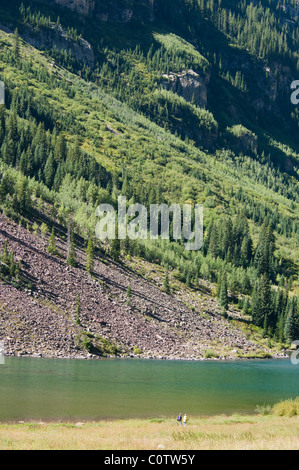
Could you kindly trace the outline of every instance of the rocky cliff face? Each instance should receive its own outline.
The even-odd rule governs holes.
[[[186,101],[191,102],[195,102],[193,103],[200,107],[205,107],[207,104],[207,86],[210,77],[208,73],[204,78],[197,73],[192,70],[184,71],[180,73],[170,73],[169,75],[165,74],[162,76],[163,82],[162,80],[163,87],[183,97]]]
[[[127,23],[134,19],[145,21],[152,21],[154,18],[154,4],[155,0],[144,0],[133,2],[129,2],[128,0],[124,0],[120,2],[116,0],[110,0],[108,4],[104,5],[100,2],[96,2],[95,14],[97,18],[101,21],[106,22],[114,22]]]
[[[89,15],[93,13],[95,6],[95,0],[54,0],[55,2],[56,3],[62,6],[70,9],[79,13],[83,15]]]
[[[133,2],[128,0],[111,0],[104,2],[100,0],[54,0],[55,3],[85,16],[94,16],[101,21],[106,22],[113,22],[128,23],[134,18],[146,21],[152,21],[154,18],[154,8],[155,0],[142,0]]]
[[[52,25],[51,29],[42,29],[38,31],[34,30],[31,26],[27,26],[20,32],[21,36],[27,43],[40,50],[46,50],[55,47],[59,50],[70,52],[69,53],[78,61],[88,65],[93,68],[95,59],[92,47],[87,41],[81,38],[75,41],[69,37],[62,27],[58,27],[57,25]]]

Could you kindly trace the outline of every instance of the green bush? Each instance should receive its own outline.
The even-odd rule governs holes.
[[[207,351],[206,349],[205,356],[206,359],[217,358],[220,356],[212,350],[210,349],[208,349]]]
[[[273,414],[276,416],[285,416],[290,417],[299,415],[299,397],[298,397],[293,400],[294,399],[285,400],[278,403],[273,407]]]
[[[134,347],[133,351],[135,355],[139,355],[142,354],[142,350],[140,348],[136,347]]]
[[[91,353],[93,349],[93,345],[92,342],[88,336],[86,336],[82,341],[82,347],[85,349],[90,353]]]

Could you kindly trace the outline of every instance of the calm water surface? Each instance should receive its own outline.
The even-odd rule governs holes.
[[[4,365],[0,365],[0,421],[35,419],[51,420],[64,419],[69,420],[138,417],[175,417],[178,412],[186,412],[191,416],[207,415],[227,413],[253,413],[258,404],[274,404],[282,399],[299,397],[299,366],[292,365],[289,360],[212,361],[199,362],[111,359],[95,361],[34,358],[6,358]]]

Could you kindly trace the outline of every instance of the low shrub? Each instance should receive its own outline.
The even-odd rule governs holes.
[[[211,349],[207,349],[209,350],[206,350],[205,354],[205,358],[208,359],[213,358],[217,358],[220,356],[212,350]]]
[[[261,415],[268,415],[272,413],[273,407],[270,405],[265,404],[261,405],[257,405],[256,409],[256,413],[260,414]]]
[[[273,414],[276,416],[285,416],[290,417],[299,415],[299,397],[297,397],[297,398],[293,400],[294,399],[285,400],[278,403],[273,407]]]

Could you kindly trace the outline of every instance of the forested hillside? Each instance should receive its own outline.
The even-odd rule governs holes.
[[[298,269],[299,265],[298,185],[299,167],[299,107],[291,103],[291,83],[299,78],[299,52],[298,1],[169,0],[121,2],[90,2],[87,9],[64,2],[12,0],[9,5],[0,5],[0,78],[5,85],[6,103],[0,106],[0,203],[2,214],[47,243],[49,256],[96,279],[93,269],[95,259],[135,270],[142,266],[142,275],[151,283],[151,271],[158,269],[163,280],[157,285],[171,300],[179,292],[188,292],[199,300],[203,286],[217,307],[222,321],[246,330],[249,338],[254,335],[283,348],[299,337]],[[129,240],[101,243],[95,238],[96,206],[107,202],[116,208],[119,195],[126,196],[128,203],[155,204],[204,204],[204,244],[200,251],[185,251],[184,240]],[[2,219],[0,244],[1,248],[0,285],[40,295],[20,251],[17,256],[5,233],[5,224]],[[193,318],[188,313],[188,329],[197,324],[198,316],[212,314],[189,302]],[[76,260],[76,251],[87,249],[86,264]],[[65,257],[56,248],[59,239],[67,244]],[[131,303],[129,288],[126,302]]]

